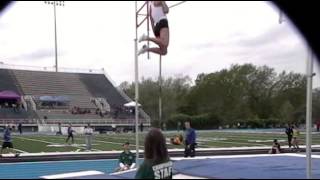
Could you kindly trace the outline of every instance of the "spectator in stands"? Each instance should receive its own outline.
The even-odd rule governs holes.
[[[144,128],[143,122],[141,122],[140,127],[140,131],[143,132],[143,128]]]
[[[173,164],[169,157],[166,142],[166,140],[164,136],[159,129],[151,129],[147,135],[145,139],[144,148],[144,160],[137,172],[135,178],[138,179],[172,179],[172,168]]]
[[[93,130],[90,125],[90,123],[88,123],[84,130],[86,145],[86,149],[87,151],[91,151],[92,145]]]
[[[16,102],[16,107],[18,113],[22,107],[22,104],[20,100]]]
[[[319,132],[320,130],[320,119],[318,119],[316,123],[317,132]]]
[[[96,106],[97,106],[95,100],[93,99],[92,98],[91,103],[92,103]]]
[[[68,132],[68,136],[66,140],[66,142],[67,144],[70,138],[72,139],[72,144],[74,144],[74,139],[73,132],[76,132],[72,129],[72,125],[70,124],[69,123]]]
[[[12,106],[14,112],[17,112],[17,107],[15,103],[13,103]]]
[[[118,118],[119,110],[117,108],[114,113],[114,118],[117,119]]]
[[[132,114],[135,115],[135,108],[132,108]]]
[[[269,151],[269,154],[279,154],[281,151],[281,147],[277,140],[278,139],[274,139],[272,147]]]
[[[194,129],[192,128],[191,127],[190,123],[188,120],[186,123],[185,121],[185,126],[186,130],[185,135],[185,148],[184,157],[195,157],[196,138],[196,133]]]
[[[22,132],[22,123],[19,123],[18,126],[18,130],[21,136]]]
[[[102,119],[104,116],[104,115],[100,110],[99,114]]]
[[[127,143],[123,144],[124,151],[120,154],[119,161],[119,168],[116,169],[117,173],[119,171],[124,171],[129,170],[135,168],[136,162],[136,158],[135,154],[130,151],[129,146],[130,145],[129,142],[125,142]]]

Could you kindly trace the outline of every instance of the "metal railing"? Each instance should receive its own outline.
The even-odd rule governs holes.
[[[109,75],[104,71],[104,74],[105,76],[111,83],[121,95],[124,98],[129,102],[133,101],[132,100],[126,93],[124,93],[122,89],[116,86],[115,82],[111,79]],[[150,123],[151,119],[150,116],[141,108],[140,107],[139,111],[143,117],[147,119],[147,121],[149,121]]]
[[[72,124],[85,124],[89,123],[92,125],[98,124],[103,125],[134,125],[135,121],[135,119],[109,119],[105,120],[97,119],[89,119],[91,120],[85,119],[82,120],[78,119],[63,119],[65,120],[57,119],[52,119],[48,120],[47,118],[46,123],[47,124],[59,124],[57,123],[67,124],[71,123]],[[150,123],[145,121],[147,120],[143,119],[141,119],[138,121],[145,123],[146,125]]]
[[[0,124],[4,124],[2,125],[9,124],[15,124],[19,123],[26,124],[35,124],[35,125],[37,124],[37,120],[35,119],[0,119]]]
[[[4,62],[0,63],[0,69],[4,69],[19,70],[39,71],[50,72],[56,72],[56,70],[55,66],[49,67],[31,66],[22,65],[18,65],[3,63]],[[91,69],[77,68],[73,68],[59,67],[59,72],[70,73],[81,73],[98,74],[104,74],[104,70],[102,69]]]
[[[109,104],[105,98],[99,98],[102,103],[103,103],[103,107],[105,111],[110,112],[111,110],[110,104]]]
[[[63,119],[65,120],[57,119],[52,119],[48,120],[40,119],[0,119],[0,124],[4,125],[7,124],[15,124],[20,123],[25,124],[40,125],[38,124],[46,125],[62,123],[63,124],[70,124],[68,123],[75,124],[86,124],[90,123],[92,125],[134,125],[135,121],[135,119],[109,119],[105,120],[97,119],[89,119],[91,120],[85,119],[81,120],[77,119]],[[140,123],[143,122],[145,126],[146,125],[151,124],[144,119],[140,119],[139,121]]]
[[[28,107],[24,96],[21,97],[21,102],[25,110],[28,111]]]
[[[24,96],[24,98],[26,102],[29,101],[31,103],[32,109],[33,110],[35,111],[36,109],[37,111],[36,104],[33,99],[35,97],[30,96],[26,95],[28,96]]]

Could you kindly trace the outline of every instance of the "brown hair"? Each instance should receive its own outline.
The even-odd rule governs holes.
[[[144,146],[145,144],[145,149],[144,156],[145,160],[150,160],[157,164],[170,159],[169,158],[167,147],[166,144],[166,140],[164,136],[159,129],[156,129],[154,128],[150,130],[145,139],[145,141]]]

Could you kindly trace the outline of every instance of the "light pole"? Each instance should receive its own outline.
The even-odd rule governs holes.
[[[44,0],[45,4],[53,5],[54,13],[54,25],[55,41],[55,68],[57,73],[58,71],[58,62],[57,47],[57,35],[56,20],[56,6],[64,6],[64,1],[45,1]]]

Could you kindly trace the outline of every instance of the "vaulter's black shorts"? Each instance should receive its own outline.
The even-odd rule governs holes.
[[[9,148],[13,148],[13,146],[12,142],[3,142],[2,147],[2,149]]]
[[[169,28],[168,24],[168,20],[167,19],[163,19],[161,20],[155,25],[154,29],[154,33],[156,37],[160,37],[160,32],[162,28]]]

